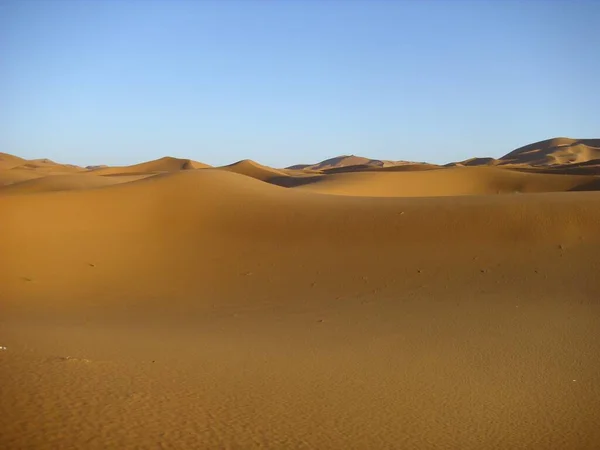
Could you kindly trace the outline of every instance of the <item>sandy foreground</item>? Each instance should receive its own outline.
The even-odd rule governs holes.
[[[80,169],[46,163],[27,168],[5,156],[0,189],[0,347],[0,447],[10,449],[255,449],[600,449],[600,197],[596,175],[543,174],[488,167],[458,167],[428,170],[321,174],[275,170],[248,161],[218,169],[173,159],[122,168]]]

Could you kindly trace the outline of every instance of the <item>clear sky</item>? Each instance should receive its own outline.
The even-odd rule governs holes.
[[[186,157],[220,166],[247,157],[275,167],[314,162],[342,154],[356,154],[374,158],[440,162],[461,160],[473,156],[499,156],[522,145],[556,136],[583,138],[600,137],[600,1],[530,1],[288,0],[271,1],[43,0],[0,0],[0,150],[28,158],[43,157],[76,164],[130,164],[167,155]]]

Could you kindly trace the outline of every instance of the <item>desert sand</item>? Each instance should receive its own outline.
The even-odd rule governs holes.
[[[189,159],[167,158],[126,167],[85,168],[0,154],[0,415],[0,447],[10,449],[184,449],[600,449],[600,242],[599,141],[560,138],[539,143],[501,158],[477,158],[477,164],[455,163],[445,167],[357,158],[355,163],[306,164],[276,170],[248,160],[216,169]],[[585,173],[571,170],[584,164]]]

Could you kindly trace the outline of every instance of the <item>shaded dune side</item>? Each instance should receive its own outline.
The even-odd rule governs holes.
[[[358,196],[402,197],[437,196],[480,195],[511,193],[559,192],[577,190],[584,186],[592,186],[598,179],[592,176],[536,174],[503,169],[481,167],[457,167],[436,170],[368,173],[364,172],[336,174],[313,178],[308,182],[295,188],[319,193]]]
[[[409,283],[415,280],[417,266],[439,264],[444,283],[464,283],[464,279],[452,274],[457,262],[489,247],[498,261],[498,250],[518,249],[526,242],[528,248],[598,242],[597,225],[600,220],[600,199],[593,193],[580,193],[509,196],[410,199],[337,197],[318,195],[273,186],[242,175],[216,170],[205,170],[162,175],[102,189],[0,197],[0,208],[5,216],[0,226],[0,254],[12,256],[0,262],[0,283],[4,287],[0,302],[21,308],[36,304],[58,309],[63,304],[127,308],[131,307],[158,308],[165,313],[237,305],[256,307],[265,303],[286,303],[290,291],[309,301],[319,301],[335,290],[337,296],[351,296],[365,289],[365,279]],[[449,254],[443,261],[438,257],[441,244]],[[317,292],[310,283],[317,277],[321,285]],[[413,275],[397,278],[404,269]],[[48,298],[62,299],[48,306]],[[166,311],[163,298],[172,300]]]

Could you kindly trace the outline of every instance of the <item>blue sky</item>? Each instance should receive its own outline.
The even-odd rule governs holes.
[[[600,32],[600,2],[556,1],[346,0],[215,1],[37,0],[0,1],[0,150],[29,158],[45,157],[74,164],[130,164],[167,155],[187,157],[220,166],[246,157],[277,167],[318,161],[341,154],[356,154],[376,158],[439,162],[460,160],[473,156],[499,156],[519,146],[555,136],[600,137]]]

